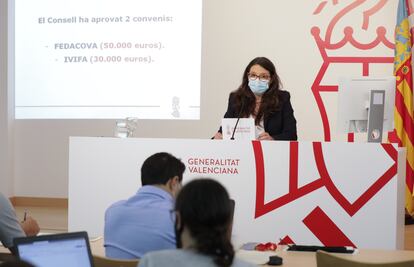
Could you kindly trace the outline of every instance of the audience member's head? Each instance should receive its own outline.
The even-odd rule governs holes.
[[[186,166],[178,159],[172,155],[165,152],[161,152],[154,154],[145,160],[141,168],[141,178],[142,186],[151,185],[161,186],[175,195],[181,187],[181,183]]]
[[[199,253],[211,256],[218,266],[231,266],[234,256],[234,250],[230,240],[230,236],[229,232],[231,228],[233,209],[229,196],[225,188],[219,183],[211,179],[203,179],[205,178],[191,181],[183,187],[178,195],[176,202],[176,208],[177,216],[176,229],[177,247],[188,248],[193,248]]]

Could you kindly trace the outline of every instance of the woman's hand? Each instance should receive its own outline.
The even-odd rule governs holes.
[[[270,134],[266,132],[264,132],[260,134],[258,138],[258,140],[274,140],[272,136],[268,135]]]
[[[218,132],[214,135],[213,139],[218,139],[219,140],[223,139],[222,133]]]

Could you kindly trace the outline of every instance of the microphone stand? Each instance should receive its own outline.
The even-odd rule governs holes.
[[[239,121],[241,117],[242,111],[244,106],[244,102],[242,99],[241,106],[237,119],[235,126],[233,130],[232,135],[230,139],[230,140],[234,140],[235,131],[236,131]]]

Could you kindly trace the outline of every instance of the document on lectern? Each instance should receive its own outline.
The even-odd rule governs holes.
[[[222,132],[223,138],[224,140],[228,140],[233,139],[230,137],[234,136],[234,140],[255,140],[255,130],[254,119],[250,118],[240,118],[239,120],[236,118],[223,118],[222,121]]]

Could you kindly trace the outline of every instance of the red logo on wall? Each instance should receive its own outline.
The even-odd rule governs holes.
[[[323,60],[323,62],[312,85],[312,92],[315,98],[320,114],[323,125],[324,135],[324,141],[331,141],[331,129],[326,109],[321,96],[321,92],[333,93],[338,91],[338,85],[326,85],[321,83],[328,69],[331,64],[358,64],[362,66],[362,75],[367,77],[370,73],[370,67],[375,64],[393,63],[395,57],[385,56],[370,56],[367,52],[381,45],[394,51],[394,43],[386,38],[387,29],[383,26],[380,26],[375,29],[376,37],[372,40],[368,42],[360,42],[354,38],[354,28],[351,26],[344,26],[343,31],[344,35],[343,39],[335,43],[332,40],[334,29],[339,27],[338,25],[344,17],[352,13],[354,15],[359,13],[362,20],[362,25],[358,25],[363,31],[371,33],[375,30],[370,28],[370,21],[372,17],[386,6],[388,0],[373,1],[373,6],[361,11],[361,6],[367,2],[367,0],[356,0],[340,9],[328,24],[324,37],[323,38],[320,28],[316,26],[311,28],[311,33],[316,43]],[[336,6],[339,4],[339,0],[333,0],[331,1],[322,1],[312,14],[319,15],[326,9],[329,4]],[[352,47],[353,55],[342,54],[341,50],[346,46]],[[348,140],[352,142],[353,136],[349,135]]]

